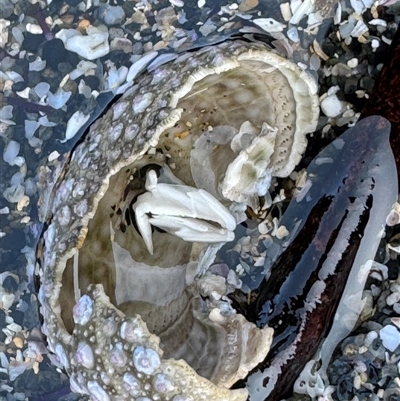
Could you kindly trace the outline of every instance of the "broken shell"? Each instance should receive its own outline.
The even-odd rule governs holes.
[[[72,391],[90,395],[92,399],[155,399],[166,392],[172,400],[245,400],[249,394],[246,389],[228,390],[233,383],[245,377],[249,371],[265,358],[272,340],[272,328],[259,329],[235,312],[224,296],[209,297],[205,306],[198,289],[200,272],[206,270],[225,241],[232,239],[236,221],[227,209],[235,202],[247,203],[267,189],[269,176],[287,176],[299,162],[306,145],[306,134],[313,131],[317,122],[319,107],[316,82],[295,64],[262,45],[237,41],[224,43],[185,54],[141,77],[103,117],[94,123],[84,141],[75,148],[65,171],[57,173],[53,197],[42,202],[41,216],[51,216],[42,239],[40,302],[49,348],[56,353],[70,377]],[[153,255],[148,252],[145,242],[135,227],[135,210],[145,194],[154,194],[156,188],[161,188],[156,197],[146,200],[145,214],[149,214],[150,225],[169,228],[171,232],[155,231],[149,237],[155,245]],[[231,233],[212,245],[202,225],[205,218],[209,224],[217,224]],[[249,167],[256,173],[248,188],[245,183],[247,177],[237,183],[232,181],[230,170],[241,176]],[[186,241],[190,237],[174,235],[179,226],[199,231],[197,242]],[[261,156],[255,150],[258,143],[270,147]],[[207,213],[212,196],[215,214]],[[265,127],[275,134],[266,140]],[[175,191],[181,192],[182,197],[168,196]],[[241,191],[247,192],[245,198],[240,198]],[[188,202],[196,206],[188,211]]]

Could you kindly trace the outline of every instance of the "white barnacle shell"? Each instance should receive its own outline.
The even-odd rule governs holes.
[[[110,363],[115,366],[118,367],[124,367],[127,361],[127,357],[123,349],[123,345],[120,342],[115,345],[110,353]]]
[[[79,300],[77,304],[74,306],[73,310],[73,314],[74,322],[77,324],[83,325],[87,324],[91,317],[93,312],[93,302],[87,295],[83,295]]]
[[[62,367],[69,368],[70,364],[69,359],[64,348],[61,344],[56,344],[55,347],[54,352],[57,358],[60,362],[62,366]]]
[[[136,102],[133,103],[132,108],[133,112],[136,114],[142,113],[150,105],[154,98],[154,95],[151,93],[145,93],[138,98]]]
[[[130,395],[135,396],[135,397],[139,395],[141,391],[141,385],[139,380],[133,375],[129,373],[125,373],[123,377],[123,384],[124,388],[128,391]]]
[[[114,319],[112,318],[108,318],[104,323],[102,329],[103,332],[106,337],[112,337],[115,333],[117,330],[117,325]]]
[[[138,371],[149,375],[154,373],[158,369],[160,365],[160,358],[158,354],[154,350],[150,348],[146,348],[142,346],[138,346],[135,350],[133,354],[133,362],[135,367]]]
[[[158,374],[154,377],[153,381],[153,385],[154,389],[157,393],[165,393],[170,392],[174,390],[174,386],[171,381],[167,378],[165,374]]]
[[[83,386],[81,382],[82,380],[82,376],[79,374],[74,374],[70,376],[70,385],[71,391],[76,392],[74,393],[88,394],[88,393],[87,389]]]
[[[92,369],[94,366],[94,354],[92,349],[90,345],[84,342],[80,342],[78,346],[77,350],[75,354],[75,361],[80,365],[88,369]]]
[[[91,399],[93,401],[110,401],[110,398],[106,391],[96,382],[94,381],[89,381],[88,384],[88,389],[90,393]]]
[[[143,335],[143,329],[133,320],[135,319],[129,319],[131,320],[124,321],[121,326],[120,330],[120,334],[123,339],[129,342],[140,342],[141,339]]]
[[[100,377],[104,384],[109,385],[111,381],[111,379],[110,375],[109,375],[103,371],[100,373]]]
[[[40,255],[42,287],[39,292],[44,325],[50,349],[57,353],[59,362],[70,374],[72,391],[90,395],[94,399],[125,401],[167,397],[176,401],[245,401],[249,395],[247,389],[228,389],[238,380],[242,379],[266,357],[272,340],[272,328],[259,329],[224,301],[227,286],[223,283],[205,293],[209,303],[202,309],[200,274],[204,273],[224,243],[235,239],[237,220],[230,207],[239,202],[238,210],[266,191],[271,177],[284,177],[290,174],[301,158],[307,144],[306,135],[315,129],[319,110],[317,87],[313,77],[263,44],[230,41],[183,54],[136,79],[134,84],[91,128],[84,141],[76,146],[65,169],[57,172],[48,184],[56,190],[42,193],[43,207],[53,212],[43,236],[43,251]],[[141,222],[162,229],[145,231],[147,244],[154,244],[152,256],[135,225],[135,204],[142,207]],[[223,279],[210,276],[208,280],[218,284]]]

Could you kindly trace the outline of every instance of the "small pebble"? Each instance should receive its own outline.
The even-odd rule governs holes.
[[[374,331],[370,331],[366,336],[364,340],[364,344],[366,347],[370,347],[373,342],[378,336],[378,334]]]
[[[11,140],[6,146],[4,150],[3,156],[3,160],[7,163],[12,166],[15,164],[15,160],[20,150],[20,145],[18,142]]]
[[[383,346],[387,349],[393,353],[400,344],[400,333],[398,329],[394,326],[389,324],[384,327],[379,331],[379,335],[382,341]]]
[[[41,82],[35,86],[34,90],[38,97],[41,98],[45,96],[49,93],[50,87],[50,85],[46,82]]]
[[[14,343],[17,348],[23,348],[24,343],[22,339],[19,337],[15,337],[13,340]]]
[[[12,15],[14,10],[14,5],[12,1],[10,0],[4,0],[0,1],[0,14],[2,19],[6,19]]]
[[[243,12],[246,12],[255,8],[259,5],[259,0],[243,0],[239,5],[238,9]]]
[[[380,44],[378,40],[376,39],[372,39],[371,43],[371,47],[374,49],[378,48]]]
[[[398,293],[397,292],[389,295],[386,299],[387,305],[392,306],[399,301],[400,301],[400,293]]]
[[[321,105],[321,109],[324,114],[328,117],[333,118],[338,116],[343,111],[344,107],[343,103],[335,94],[327,96],[325,99],[322,100]]]
[[[106,5],[101,5],[98,10],[99,19],[103,21],[105,24],[109,25],[113,25],[122,24],[124,21],[126,17],[125,13],[122,7],[120,6],[112,6],[108,4],[104,4]]]
[[[46,66],[46,61],[43,60],[39,57],[37,57],[34,62],[29,63],[29,71],[42,71]]]
[[[56,93],[50,93],[49,92],[47,101],[50,106],[57,110],[62,108],[67,102],[71,96],[72,92],[68,91],[69,92],[62,90],[64,89],[59,88]]]
[[[26,26],[26,31],[33,34],[42,34],[43,32],[42,28],[37,24],[27,23]]]
[[[358,63],[358,59],[357,58],[353,58],[347,61],[347,65],[351,68],[353,68],[357,67]]]

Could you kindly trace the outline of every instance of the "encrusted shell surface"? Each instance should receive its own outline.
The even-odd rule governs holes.
[[[68,260],[74,256],[83,245],[88,232],[89,221],[94,217],[99,203],[107,191],[111,177],[140,158],[151,147],[156,146],[162,133],[177,125],[185,111],[181,102],[197,83],[208,85],[220,81],[221,85],[215,85],[217,91],[232,90],[235,94],[244,85],[243,92],[235,101],[248,105],[251,95],[242,82],[228,79],[229,73],[244,64],[248,65],[246,74],[270,87],[269,95],[273,99],[268,106],[269,125],[279,128],[270,167],[275,176],[287,176],[299,161],[306,145],[305,134],[315,129],[318,113],[317,87],[314,80],[293,63],[257,44],[247,44],[237,41],[222,44],[179,56],[176,60],[144,76],[99,120],[94,123],[84,141],[75,149],[65,170],[56,184],[52,202],[44,202],[52,217],[44,234],[40,292],[41,312],[44,318],[43,331],[47,336],[50,350],[55,353],[70,376],[72,390],[90,395],[93,400],[133,399],[214,400],[246,400],[247,389],[230,390],[202,377],[183,360],[164,359],[159,338],[150,332],[140,315],[127,316],[112,304],[102,284],[92,284],[82,297],[68,301],[76,304],[72,310],[73,332],[67,330],[60,306],[60,297],[64,271]],[[254,366],[257,350],[261,359],[268,350],[272,335],[272,330],[257,331],[241,315],[221,316],[217,309],[209,319],[231,337],[239,333],[250,344],[240,349],[245,355],[235,356],[239,363],[237,377],[231,375],[224,384],[232,385],[235,380],[243,377]],[[229,122],[238,129],[243,122],[250,120],[253,108],[248,107],[250,115],[236,113],[238,120]],[[254,358],[250,362],[245,352],[253,345]],[[229,351],[231,340],[227,339],[224,346]],[[205,97],[212,97],[214,93],[205,93]],[[260,350],[256,349],[255,343],[260,343]]]

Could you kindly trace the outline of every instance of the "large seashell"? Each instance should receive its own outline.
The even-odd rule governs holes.
[[[73,151],[67,170],[58,174],[53,201],[42,202],[49,208],[42,215],[52,215],[42,240],[41,307],[49,343],[70,376],[72,390],[90,395],[92,400],[103,399],[135,400],[159,399],[166,393],[171,400],[245,400],[249,394],[246,389],[229,390],[233,383],[242,378],[266,357],[272,338],[272,330],[267,327],[261,330],[234,311],[225,296],[228,286],[221,285],[202,287],[207,303],[200,295],[199,280],[215,257],[223,242],[232,240],[235,225],[241,218],[233,211],[247,206],[267,189],[271,176],[287,177],[299,161],[306,146],[306,134],[315,130],[319,109],[316,82],[295,64],[262,45],[237,41],[224,43],[180,56],[143,77],[99,120],[95,122],[85,140]],[[138,203],[144,211],[139,217],[141,223],[161,227],[165,231],[146,232],[147,244],[134,227],[134,210]],[[198,232],[199,240],[193,243],[193,232]],[[154,197],[140,197],[151,190]],[[72,364],[65,363],[67,354]],[[214,230],[221,235],[209,235]]]

